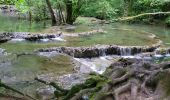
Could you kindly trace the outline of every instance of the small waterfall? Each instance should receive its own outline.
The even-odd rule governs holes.
[[[127,47],[120,47],[119,50],[121,56],[128,56],[132,55],[132,51],[131,48]]]
[[[102,56],[106,56],[106,49],[105,48],[101,48],[100,50],[99,48],[99,55]]]
[[[159,48],[157,49],[156,49],[154,53],[154,57],[159,58],[161,58],[170,57],[170,49],[168,48]]]
[[[136,47],[138,46],[134,47],[135,46],[131,47],[128,47],[118,46],[112,45],[114,46],[108,46],[96,47],[98,48],[94,47],[75,47],[77,48],[73,47],[58,47],[54,48],[42,49],[36,50],[39,52],[44,52],[59,51],[60,53],[64,53],[71,56],[78,58],[91,58],[103,56],[110,55],[127,56],[133,56],[140,53],[153,52],[155,51],[156,47],[149,47],[151,46],[145,47]],[[170,52],[170,49],[169,50]]]
[[[155,50],[155,55],[166,55],[170,54],[170,49],[163,48],[159,48]]]
[[[56,38],[51,38],[51,40],[56,41],[64,41],[62,42],[67,41],[65,40],[60,37],[54,37]]]

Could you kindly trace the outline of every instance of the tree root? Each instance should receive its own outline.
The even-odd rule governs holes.
[[[113,64],[109,67],[103,75],[99,75],[95,74],[83,84],[79,84],[74,86],[69,90],[68,90],[63,94],[58,97],[64,98],[61,100],[80,100],[84,98],[88,99],[97,100],[108,100],[106,99],[113,100],[125,100],[123,99],[132,100],[137,100],[141,97],[146,99],[151,98],[158,98],[157,94],[155,94],[155,90],[158,85],[159,81],[163,78],[163,75],[165,75],[170,72],[170,62],[167,62],[159,64],[153,64],[143,63],[143,61],[142,61],[138,63],[137,64],[135,60],[132,63],[125,66],[119,66],[124,64],[125,62],[124,63],[119,65]],[[64,91],[66,90],[61,89],[56,85],[45,82],[41,80],[37,80],[47,85],[50,85],[54,87],[60,91]],[[117,62],[121,64],[121,61]]]
[[[8,90],[10,90],[23,96],[26,100],[31,100],[29,99],[33,100],[37,100],[36,99],[30,96],[19,91],[1,82],[0,83],[0,87],[2,87]]]
[[[115,96],[115,100],[121,100],[119,98],[119,94],[124,92],[130,89],[131,87],[131,85],[129,81],[128,83],[118,88],[114,91]]]
[[[124,75],[121,77],[120,78],[112,79],[112,84],[114,85],[127,80],[129,78],[135,73],[131,71],[130,71],[128,72]]]

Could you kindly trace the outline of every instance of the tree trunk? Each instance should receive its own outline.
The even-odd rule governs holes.
[[[52,21],[52,25],[56,25],[57,22],[56,19],[55,15],[50,2],[49,0],[46,0],[47,5],[50,12]]]
[[[65,19],[63,14],[62,11],[60,3],[59,6],[59,12],[61,16],[62,22],[65,23]]]
[[[133,4],[133,0],[124,0],[124,17],[129,16],[132,10]]]
[[[66,10],[67,14],[66,21],[67,24],[73,24],[73,12],[72,1],[70,0],[66,0]]]
[[[28,5],[29,7],[30,5],[28,12],[29,17],[28,15],[29,18],[28,18],[30,22],[31,20],[32,22],[32,12],[30,8],[31,8],[31,1],[30,0],[26,0],[26,1]]]

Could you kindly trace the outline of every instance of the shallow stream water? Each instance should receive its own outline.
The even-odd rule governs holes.
[[[71,29],[67,29],[67,27],[62,27],[60,31],[63,31],[68,33],[81,32],[88,31],[96,29],[102,29],[108,32],[104,33],[98,33],[91,35],[87,36],[73,37],[63,37],[61,38],[67,41],[52,41],[54,42],[48,41],[33,42],[23,41],[10,41],[4,44],[0,44],[0,48],[6,49],[7,55],[1,56],[0,61],[0,78],[4,82],[28,94],[35,94],[36,90],[43,85],[34,81],[34,78],[39,75],[45,75],[45,77],[50,78],[61,75],[71,73],[76,65],[74,62],[80,63],[77,65],[81,66],[79,70],[83,73],[93,71],[97,72],[101,74],[109,65],[113,61],[118,59],[111,57],[103,57],[91,59],[79,59],[70,57],[65,55],[60,55],[52,54],[54,56],[49,56],[50,54],[46,54],[34,55],[25,55],[17,57],[16,53],[32,52],[36,49],[41,48],[46,48],[60,46],[67,46],[72,47],[83,46],[106,45],[113,45],[111,44],[126,46],[142,46],[156,44],[157,40],[150,37],[150,33],[155,34],[158,38],[162,40],[164,46],[169,47],[170,45],[170,29],[164,27],[145,25],[133,25],[118,23],[99,25],[81,25],[75,26]],[[0,16],[0,32],[47,32],[50,26],[51,26],[49,22],[30,23],[30,21],[20,20],[13,18],[4,17]]]

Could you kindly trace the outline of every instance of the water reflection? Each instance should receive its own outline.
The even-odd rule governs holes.
[[[0,15],[0,32],[38,32],[43,31],[41,30],[51,26],[51,22],[49,21],[33,22],[31,22],[27,20],[20,19],[13,17],[6,16]]]

